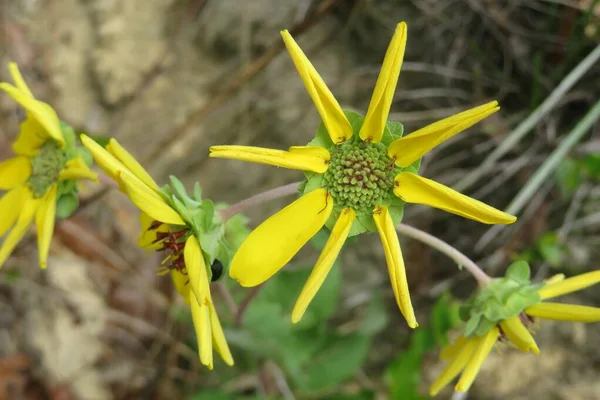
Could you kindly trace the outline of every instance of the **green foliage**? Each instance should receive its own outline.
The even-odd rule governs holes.
[[[579,163],[572,159],[568,158],[560,162],[556,172],[557,183],[563,197],[569,197],[580,187],[582,180],[582,169]]]
[[[78,196],[74,193],[67,193],[67,194],[60,196],[57,201],[56,206],[56,217],[63,219],[65,219],[72,215],[78,208],[79,204]]]
[[[233,219],[229,225],[224,224],[218,210],[223,207],[215,205],[211,200],[202,198],[202,191],[200,185],[196,182],[192,196],[188,194],[182,182],[174,176],[170,176],[170,185],[165,185],[161,190],[161,195],[166,202],[181,215],[186,224],[192,231],[198,240],[203,251],[207,267],[217,259],[221,262],[227,271],[234,251],[248,234],[248,230],[245,224],[247,220],[243,216]],[[211,269],[207,268],[208,278],[212,278]],[[235,245],[227,241],[230,237]]]
[[[486,286],[481,288],[475,297],[466,302],[461,311],[461,317],[466,320],[465,331],[465,336],[483,336],[497,323],[510,317],[516,316],[526,308],[536,304],[541,300],[537,290],[544,284],[531,284],[530,279],[530,269],[527,261],[519,260],[510,265],[504,277],[495,279]]]
[[[533,246],[533,247],[515,256],[515,259],[530,262],[537,260],[542,260],[554,268],[559,268],[563,266],[569,254],[569,251],[567,246],[558,240],[558,236],[556,232],[547,232],[539,237]]]
[[[447,294],[439,298],[432,309],[428,325],[422,325],[412,333],[408,348],[402,352],[387,366],[384,378],[391,400],[420,400],[428,398],[420,394],[418,390],[421,379],[421,370],[423,358],[427,352],[437,347],[448,344],[447,332],[458,325],[460,321],[458,314],[458,303]]]
[[[237,360],[238,366],[245,363],[252,367],[257,367],[257,360],[271,359],[285,372],[295,392],[307,394],[334,388],[352,376],[364,363],[374,335],[384,329],[387,322],[383,301],[379,295],[367,307],[367,315],[358,329],[351,333],[341,333],[327,324],[327,320],[332,317],[339,303],[341,288],[341,269],[335,264],[304,315],[303,319],[295,325],[290,322],[290,314],[301,290],[311,272],[310,268],[282,270],[268,281],[263,289],[250,305],[244,317],[243,328],[228,331],[227,336],[230,344],[245,351],[247,357],[245,361]],[[324,246],[328,235],[325,230],[313,238],[316,247]],[[364,393],[357,395],[330,397],[332,399],[353,399],[372,398]]]

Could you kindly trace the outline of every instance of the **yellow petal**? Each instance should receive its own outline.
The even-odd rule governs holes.
[[[28,230],[36,212],[39,206],[40,200],[38,199],[33,199],[31,193],[26,194],[22,194],[21,199],[24,202],[17,221],[13,228],[4,240],[0,248],[0,267],[1,267]]]
[[[81,156],[71,160],[66,163],[66,167],[61,172],[59,176],[60,181],[68,180],[89,179],[93,181],[98,182],[98,176],[96,172],[91,171]]]
[[[600,270],[595,271],[583,274],[564,280],[553,283],[548,283],[537,292],[540,294],[542,300],[557,297],[569,293],[581,290],[596,284],[596,283],[600,282]]]
[[[207,275],[206,266],[199,243],[194,235],[191,235],[187,240],[184,249],[184,259],[188,276],[190,283],[191,289],[197,300],[200,305],[209,304],[209,284]]]
[[[118,143],[116,139],[111,138],[106,148],[106,150],[110,153],[126,167],[132,173],[149,187],[158,192],[160,188],[153,179],[137,160],[124,148]]]
[[[28,157],[18,156],[19,157],[10,158],[0,163],[0,190],[10,190],[25,183],[29,178],[31,174],[31,162]]]
[[[171,278],[177,291],[184,299],[187,304],[190,305],[190,297],[189,299],[190,286],[187,281],[189,281],[187,276],[175,270],[171,271]],[[195,296],[193,300],[195,301]]]
[[[26,84],[21,74],[17,64],[14,61],[9,64],[9,71],[17,88],[29,96],[34,97],[32,93]]]
[[[350,229],[355,218],[355,212],[351,209],[343,209],[329,237],[321,254],[298,299],[293,310],[291,318],[293,323],[297,323],[301,319],[310,303],[325,280],[337,257],[350,231]]]
[[[546,287],[555,283],[557,283],[562,281],[565,279],[565,275],[561,273],[557,274],[556,274],[545,280],[544,282],[547,286]]]
[[[377,207],[373,213],[373,217],[381,238],[388,268],[390,279],[397,304],[402,314],[411,328],[416,328],[418,325],[411,302],[404,263],[399,242],[391,216],[387,207]]]
[[[58,117],[55,111],[47,104],[37,100],[28,94],[20,90],[16,87],[7,83],[0,83],[0,89],[4,90],[9,95],[26,110],[30,117],[35,118],[40,125],[44,128],[44,132],[40,132],[55,140],[63,147],[65,146],[65,141],[61,131]]]
[[[82,143],[91,153],[95,161],[106,174],[114,180],[118,181],[117,176],[120,171],[127,171],[127,168],[111,154],[105,149],[92,139],[83,133],[80,137]]]
[[[329,153],[326,149],[318,150],[312,148],[305,151],[300,150],[301,147],[294,147],[292,151],[288,151],[265,148],[246,146],[210,146],[210,157],[233,159],[276,166],[285,168],[319,173],[323,173],[327,170],[329,158]],[[325,159],[323,151],[327,153]]]
[[[150,229],[151,225],[156,221],[147,214],[141,211],[139,218],[141,227],[141,233],[138,239],[138,246],[142,248],[151,249],[157,249],[163,246],[161,243],[153,243],[157,237],[157,232],[169,232],[170,228],[168,224],[161,224],[158,228],[154,229]]]
[[[531,351],[536,354],[540,353],[539,349],[534,339],[531,334],[523,324],[518,316],[514,316],[505,320],[500,323],[501,328],[508,339],[520,350],[524,352]]]
[[[360,132],[360,136],[363,140],[373,142],[379,142],[383,135],[396,88],[403,60],[407,38],[407,27],[405,23],[401,22],[397,26],[386,53],[378,79]]]
[[[23,197],[24,193],[28,191],[23,187],[19,187],[10,191],[0,198],[0,210],[2,210],[2,218],[0,218],[0,237],[2,237],[11,227],[17,219],[20,214],[22,205],[24,204]]]
[[[456,348],[456,353],[451,359],[449,363],[433,383],[430,387],[429,391],[431,396],[435,396],[459,374],[465,367],[473,355],[480,341],[476,338],[466,339],[462,337],[461,346]]]
[[[422,204],[441,209],[486,224],[510,224],[516,221],[516,217],[499,210],[484,203],[464,195],[446,186],[412,173],[406,172],[400,172],[395,179],[395,184],[394,193],[404,201],[408,203],[413,203]]]
[[[320,115],[332,141],[335,143],[340,143],[349,139],[352,135],[352,128],[343,111],[339,104],[309,60],[287,30],[283,30],[281,34],[291,58],[297,69],[304,84]]]
[[[211,323],[209,310],[209,306],[205,304],[199,305],[193,297],[191,300],[191,309],[194,326],[196,333],[200,360],[202,364],[206,366],[212,371],[213,365],[212,342]]]
[[[587,323],[600,321],[600,308],[586,306],[567,304],[543,302],[525,309],[525,313],[533,317],[535,317],[552,320],[567,321],[585,322]]]
[[[440,360],[448,361],[455,358],[465,345],[467,342],[467,338],[462,335],[456,339],[453,343],[444,347],[440,352]]]
[[[333,207],[333,200],[324,189],[317,189],[303,196],[269,218],[251,232],[235,254],[230,269],[230,276],[243,286],[248,287],[256,286],[267,280],[288,262],[306,243],[313,236],[321,229],[329,217]]]
[[[217,351],[227,365],[232,366],[234,365],[234,361],[230,350],[228,345],[221,325],[215,308],[211,301],[209,304],[211,326],[212,328],[212,334],[213,346]]]
[[[20,131],[17,139],[13,142],[12,147],[13,150],[16,154],[29,157],[35,156],[38,152],[40,148],[48,139],[48,135],[44,133],[44,129],[36,119],[29,115],[20,125]]]
[[[38,244],[39,258],[40,267],[44,269],[47,267],[47,259],[54,230],[56,211],[56,207],[57,185],[52,185],[50,189],[41,202],[41,203],[36,215],[36,224]]]
[[[126,173],[121,174],[119,170],[119,178],[123,186],[124,190],[132,202],[141,210],[156,220],[167,224],[178,225],[185,225],[185,223],[179,214],[166,203],[157,193],[133,176]]]
[[[326,164],[328,163],[331,157],[329,152],[327,149],[317,146],[291,146],[288,151],[295,154],[302,155],[319,158]]]
[[[395,160],[397,166],[403,167],[407,167],[420,158],[426,153],[441,143],[449,139],[499,110],[498,104],[495,100],[486,104],[471,109],[436,122],[407,135],[395,141],[389,146],[388,155]]]
[[[455,388],[456,391],[467,392],[471,386],[484,361],[494,346],[498,338],[499,330],[497,327],[493,327],[487,334],[478,341],[476,349],[464,369],[463,373],[462,373],[458,383]]]

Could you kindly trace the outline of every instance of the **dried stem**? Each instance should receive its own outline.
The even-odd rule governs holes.
[[[430,234],[416,228],[400,223],[396,229],[398,233],[399,233],[412,238],[418,240],[443,253],[452,259],[460,266],[465,268],[477,281],[480,286],[485,285],[491,281],[491,278],[473,261],[454,247]]]

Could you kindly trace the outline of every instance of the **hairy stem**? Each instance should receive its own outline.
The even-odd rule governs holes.
[[[480,286],[485,285],[491,281],[491,278],[473,261],[454,247],[430,234],[416,228],[400,223],[396,229],[398,233],[412,238],[422,242],[433,248],[434,248],[448,256],[460,266],[464,267],[477,281]]]
[[[234,215],[243,211],[248,208],[265,202],[296,193],[301,182],[295,182],[290,184],[285,185],[263,192],[241,201],[221,211],[221,216],[225,221]]]

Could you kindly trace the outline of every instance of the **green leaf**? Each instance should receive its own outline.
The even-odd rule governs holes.
[[[373,292],[373,295],[369,303],[363,319],[360,326],[359,331],[361,333],[372,336],[377,334],[385,329],[388,324],[389,319],[387,309],[382,294],[377,292]]]
[[[310,241],[317,251],[322,251],[326,244],[326,243],[330,236],[331,232],[328,228],[323,228],[318,231],[316,235],[313,236],[310,240]]]
[[[520,260],[511,264],[508,268],[506,272],[505,276],[516,281],[527,285],[530,281],[530,269],[529,265],[526,261]]]
[[[104,147],[105,147],[109,144],[110,138],[111,137],[100,135],[94,135],[88,134],[88,138],[89,137],[101,146]]]
[[[246,238],[249,234],[250,230],[248,227],[249,218],[242,214],[236,214],[228,219],[225,223],[225,237],[232,247],[232,250],[237,250],[241,244]]]
[[[178,198],[184,202],[185,203],[187,203],[188,196],[185,187],[181,181],[175,176],[171,175],[169,176],[170,184]]]
[[[195,182],[194,187],[194,197],[196,201],[201,202],[202,200],[202,188],[199,182]]]
[[[268,281],[265,287],[259,295],[260,299],[281,304],[288,320],[295,303],[313,268],[303,268],[296,270],[282,270]],[[322,324],[335,310],[339,301],[341,286],[341,269],[336,261],[320,289],[308,308],[300,322],[295,325],[299,329],[305,329]]]
[[[487,334],[496,324],[496,322],[488,320],[487,318],[482,318],[474,334],[478,336],[483,336]]]
[[[83,159],[87,166],[91,166],[94,162],[92,154],[84,147],[77,147],[77,156],[81,157]]]
[[[470,318],[465,325],[464,332],[465,330],[465,336],[471,336],[476,331],[479,324],[482,318],[482,314],[471,314]]]
[[[596,179],[600,178],[600,153],[593,153],[588,155],[583,159],[582,166],[583,170],[591,177]]]
[[[58,218],[65,219],[71,216],[78,208],[79,204],[79,200],[76,194],[72,193],[65,195],[61,196],[57,201],[56,208],[56,217]]]
[[[447,333],[449,330],[457,326],[460,322],[458,311],[459,305],[448,293],[444,293],[436,302],[433,307],[431,313],[431,330],[434,338],[437,345],[444,345],[448,344]]]
[[[421,371],[424,352],[434,347],[433,335],[427,326],[412,332],[409,347],[398,355],[386,368],[384,379],[390,394],[390,399],[405,400],[420,400],[425,398],[418,393],[418,388],[421,382]]]
[[[537,244],[537,248],[544,261],[548,262],[552,267],[560,267],[564,260],[566,256],[566,251],[563,246],[559,243],[558,239],[558,235],[554,232],[548,232],[539,239]]]
[[[328,132],[323,122],[321,122],[315,134],[315,137],[306,145],[311,146],[316,146],[321,147],[326,149],[330,149],[334,144],[331,140]]]
[[[305,182],[304,187],[301,193],[306,194],[311,192],[322,187],[323,174],[309,173],[310,175]]]
[[[306,366],[304,375],[298,377],[298,382],[302,389],[309,391],[314,391],[321,390],[333,387],[351,377],[363,364],[367,356],[370,343],[370,337],[358,334],[354,334],[346,337],[333,335],[329,338],[327,346]]]
[[[393,121],[387,121],[384,131],[381,142],[387,147],[394,141],[402,137],[403,133],[404,133],[404,129],[403,125],[399,122]]]
[[[581,169],[577,163],[577,162],[572,159],[568,158],[560,162],[556,171],[556,177],[559,188],[564,197],[567,197],[573,194],[582,183]]]
[[[364,121],[364,117],[361,115],[353,111],[348,110],[344,110],[344,112],[346,116],[352,127],[354,137],[357,138],[359,137],[359,133]]]

